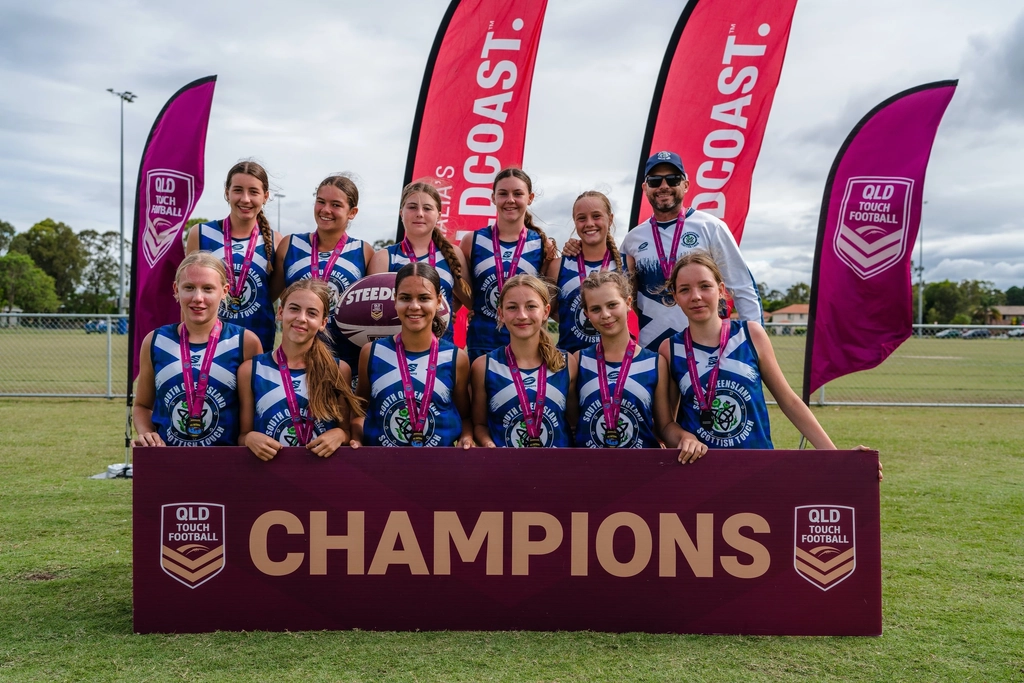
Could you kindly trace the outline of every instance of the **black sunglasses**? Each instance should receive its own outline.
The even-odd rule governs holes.
[[[673,174],[664,176],[652,175],[648,175],[645,180],[647,185],[652,188],[659,188],[661,185],[663,180],[666,181],[669,187],[678,187],[684,179],[684,175],[680,174]]]

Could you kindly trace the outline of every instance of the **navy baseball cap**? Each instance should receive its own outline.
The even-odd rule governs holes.
[[[682,161],[678,154],[668,151],[660,151],[649,158],[646,163],[645,170],[645,176],[650,174],[651,170],[656,166],[660,164],[668,164],[675,167],[679,172],[685,176],[685,172]]]

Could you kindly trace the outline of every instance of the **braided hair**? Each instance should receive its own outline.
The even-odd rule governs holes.
[[[266,170],[255,161],[245,160],[237,163],[229,170],[225,183],[225,193],[229,189],[234,175],[239,174],[249,175],[257,179],[261,184],[265,193],[269,193],[269,179]],[[257,222],[264,246],[267,263],[266,270],[268,274],[273,273],[274,249],[274,243],[273,232],[262,205],[257,215]]]
[[[472,300],[472,291],[468,283],[463,277],[462,268],[453,246],[446,237],[441,229],[435,224],[431,235],[431,239],[435,246],[442,254],[453,277],[454,283],[464,300]],[[401,198],[401,207],[406,201],[412,194],[419,192],[425,193],[434,200],[439,212],[442,204],[441,198],[433,182],[428,179],[412,182],[404,188]]]
[[[528,175],[521,169],[517,167],[506,167],[497,173],[492,184],[492,193],[496,191],[498,182],[506,178],[515,178],[521,180],[526,186],[529,193],[533,193],[532,181]],[[535,223],[532,214],[527,210],[525,214],[524,221],[525,227],[529,230],[533,230],[541,237],[542,243],[542,253],[546,254],[546,250],[548,241],[548,237],[543,229]],[[545,255],[544,262],[548,261]]]
[[[611,254],[616,264],[616,270],[623,272],[623,264],[621,255],[612,234],[614,227],[613,220],[610,220],[609,230],[606,236],[606,247]],[[589,190],[580,194],[576,199],[573,206],[575,214],[575,204],[584,198],[593,198],[601,201],[608,216],[611,219],[613,215],[610,201],[604,193],[594,190]]]

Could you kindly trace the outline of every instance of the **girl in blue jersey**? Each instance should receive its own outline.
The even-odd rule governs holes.
[[[454,313],[463,305],[472,307],[472,291],[464,278],[467,268],[464,254],[452,246],[438,225],[442,203],[436,187],[429,181],[417,181],[406,186],[402,194],[400,214],[405,234],[401,243],[391,245],[375,253],[368,266],[367,273],[397,272],[408,263],[416,261],[425,262],[436,269],[441,279],[442,293],[450,309],[452,323],[454,323]],[[448,324],[442,338],[452,342],[454,324]]]
[[[422,262],[411,262],[397,272],[395,287],[395,308],[403,329],[399,334],[374,341],[363,348],[360,354],[358,392],[369,403],[365,418],[353,420],[353,446],[392,446],[415,447],[438,446],[469,448],[473,446],[469,393],[469,362],[466,353],[447,340],[437,338],[443,333],[441,322],[436,316],[441,303],[441,280],[437,270]]]
[[[223,300],[228,294],[228,283],[224,263],[210,252],[199,251],[187,255],[178,267],[173,288],[174,296],[180,303],[182,323],[163,326],[147,334],[140,348],[140,367],[132,413],[138,437],[132,444],[139,446],[236,446],[238,434],[238,407],[236,371],[243,362],[262,351],[258,337],[252,332],[218,319],[218,311]]]
[[[330,307],[328,311],[328,331],[343,291],[366,274],[366,268],[374,252],[371,245],[348,234],[347,229],[358,212],[358,189],[351,179],[342,175],[332,175],[323,180],[317,189],[314,210],[314,216],[317,226],[315,232],[285,236],[278,249],[271,289],[275,298],[287,286],[300,279],[311,278],[325,281],[331,289]],[[358,358],[359,348],[338,334],[331,335],[335,355],[353,367]]]
[[[238,443],[249,448],[261,460],[270,461],[283,446],[303,447],[319,457],[328,457],[350,440],[349,417],[362,414],[361,405],[350,389],[351,371],[345,362],[336,360],[318,334],[324,330],[330,297],[328,286],[320,280],[305,279],[293,283],[281,294],[281,303],[277,318],[282,323],[282,342],[276,351],[262,354],[242,364],[238,372],[240,411],[240,431]]]
[[[474,434],[478,445],[486,447],[569,447],[572,442],[571,428],[576,422],[577,403],[575,392],[577,366],[576,359],[557,349],[545,328],[550,311],[552,294],[548,285],[534,276],[521,273],[506,282],[497,301],[499,320],[509,333],[510,343],[472,361],[472,376]]]
[[[614,270],[622,273],[622,260],[611,232],[614,218],[609,200],[603,193],[596,191],[586,191],[579,195],[573,204],[573,218],[576,232],[580,241],[580,249],[571,256],[564,252],[561,258],[550,261],[546,270],[547,277],[557,285],[559,291],[557,317],[559,324],[558,347],[572,353],[596,344],[601,337],[590,321],[581,302],[581,284],[590,272]]]
[[[268,175],[261,165],[252,161],[243,161],[236,164],[229,170],[225,184],[225,200],[229,203],[230,213],[225,219],[197,225],[189,231],[186,243],[186,254],[201,250],[210,252],[226,262],[229,291],[220,307],[220,319],[254,331],[264,348],[272,348],[276,333],[273,303],[277,294],[272,296],[270,282],[276,251],[282,236],[271,229],[263,207],[270,197]]]
[[[496,174],[492,189],[492,200],[497,210],[496,223],[467,235],[461,241],[461,248],[469,265],[469,278],[473,293],[473,308],[467,332],[467,347],[471,361],[509,343],[509,332],[498,326],[498,299],[505,283],[518,273],[540,275],[545,272],[547,262],[555,257],[555,243],[549,240],[542,229],[535,225],[528,209],[534,198],[532,182],[527,174],[518,168],[506,168]]]
[[[669,378],[667,361],[658,354],[639,346],[630,336],[627,324],[627,316],[632,304],[629,281],[619,272],[595,271],[589,274],[580,286],[584,306],[590,322],[600,335],[598,343],[577,352],[579,409],[575,438],[576,446],[592,448],[661,448],[660,437],[673,420],[669,397]]]
[[[676,263],[670,278],[674,299],[689,321],[688,329],[661,343],[659,352],[670,364],[673,385],[670,389],[670,405],[674,407],[681,401],[678,420],[665,436],[668,445],[680,448],[679,462],[692,462],[706,453],[708,448],[772,449],[768,411],[762,389],[762,381],[772,394],[783,412],[816,449],[836,449],[834,445],[809,409],[790,388],[776,360],[770,340],[762,327],[756,322],[723,320],[726,291],[718,266],[707,252],[695,251],[682,256]]]

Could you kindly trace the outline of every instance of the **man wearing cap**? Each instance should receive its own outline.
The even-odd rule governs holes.
[[[741,319],[763,322],[762,308],[755,282],[727,225],[711,214],[691,208],[685,210],[681,203],[689,185],[680,156],[673,152],[661,151],[651,156],[646,163],[643,190],[655,213],[649,221],[638,225],[627,234],[620,248],[626,256],[628,268],[635,276],[635,306],[639,315],[640,345],[657,352],[660,342],[687,327],[687,317],[674,303],[671,290],[666,287],[667,276],[663,270],[663,261],[669,271],[679,257],[693,250],[708,251],[719,266],[726,286]]]

